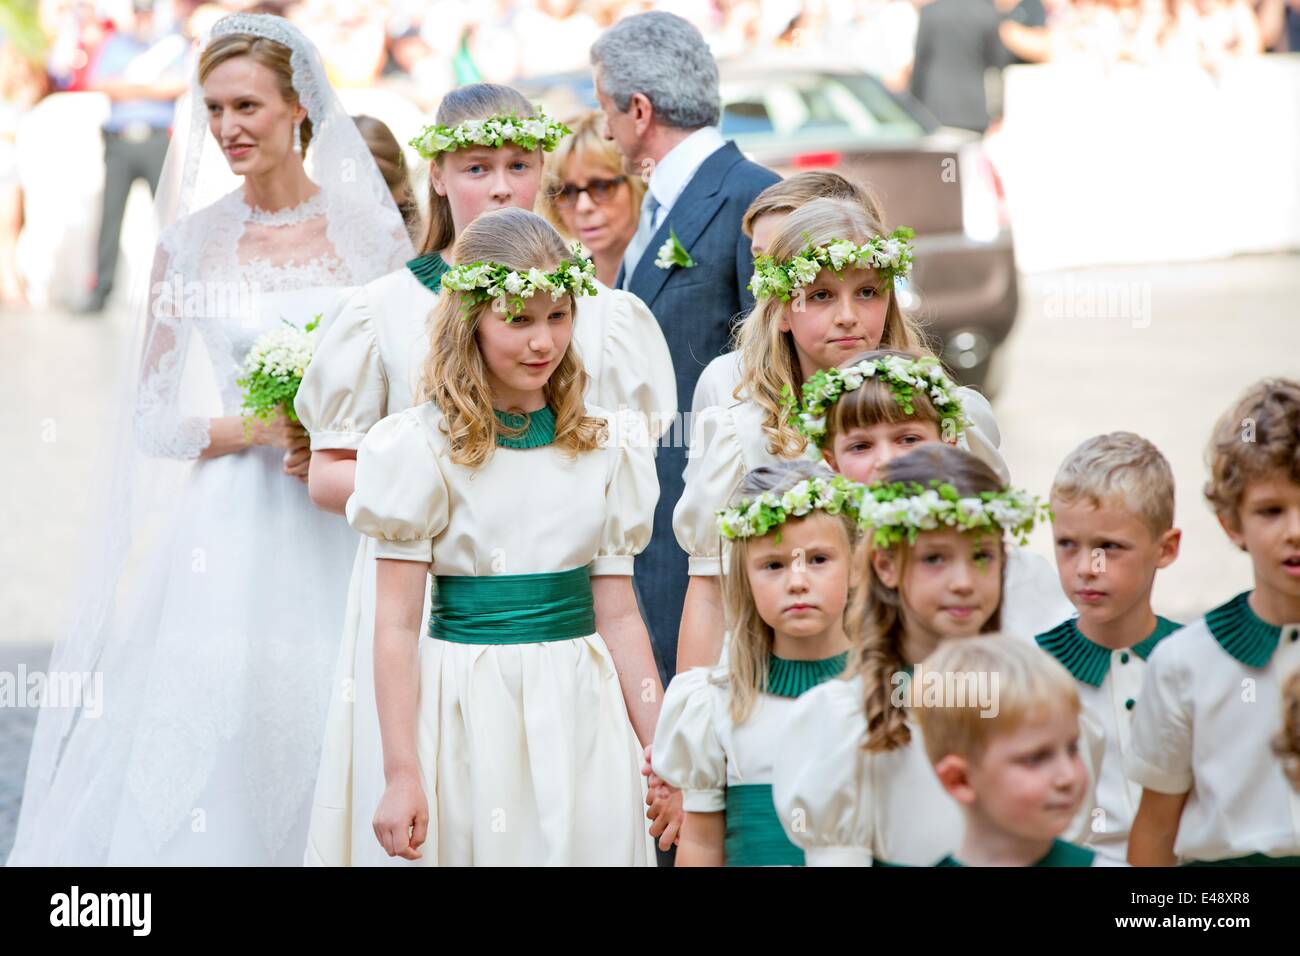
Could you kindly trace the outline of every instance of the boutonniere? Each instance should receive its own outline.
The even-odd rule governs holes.
[[[680,242],[674,231],[670,226],[670,234],[658,250],[654,264],[661,269],[670,269],[677,265],[683,268],[694,268],[697,264]]]

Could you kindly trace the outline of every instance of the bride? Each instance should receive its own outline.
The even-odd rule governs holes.
[[[277,16],[235,14],[218,21],[198,61],[188,109],[181,107],[157,202],[164,223],[147,294],[138,297],[141,320],[117,461],[104,490],[105,535],[79,582],[73,631],[55,648],[49,677],[87,681],[103,693],[81,697],[82,707],[45,699],[35,734],[11,865],[300,865],[356,538],[346,524],[312,506],[304,483],[309,452],[302,427],[284,418],[248,429],[239,414],[241,362],[255,339],[285,322],[301,328],[317,316],[326,324],[353,289],[401,266],[414,256],[402,220],[360,135],[331,90],[316,50],[296,28]]]

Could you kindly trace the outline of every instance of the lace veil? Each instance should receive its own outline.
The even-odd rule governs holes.
[[[98,494],[78,576],[68,603],[70,627],[51,655],[50,674],[74,681],[104,673],[102,700],[46,697],[39,716],[25,784],[24,803],[12,860],[26,848],[46,842],[55,816],[70,808],[75,781],[57,781],[59,774],[87,775],[85,800],[94,800],[120,785],[105,762],[119,757],[141,705],[131,697],[142,691],[154,650],[148,624],[167,591],[151,558],[168,546],[181,509],[203,506],[183,496],[195,460],[209,443],[208,419],[239,413],[239,396],[232,383],[267,297],[330,286],[357,287],[403,266],[414,254],[401,217],[362,137],[330,86],[318,52],[296,27],[275,15],[233,14],[216,22],[210,38],[245,33],[277,41],[290,49],[294,88],[312,123],[303,165],[320,192],[296,209],[268,213],[248,204],[220,146],[209,133],[195,55],[189,92],[178,103],[174,131],[155,203],[160,235],[151,274],[132,282],[132,331],[120,381],[122,392],[107,467],[86,482]],[[98,862],[88,850],[85,862]]]

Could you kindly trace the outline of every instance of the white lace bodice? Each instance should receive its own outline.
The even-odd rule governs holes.
[[[293,208],[269,212],[248,204],[238,189],[199,212],[174,224],[160,237],[151,291],[151,326],[140,379],[136,418],[138,443],[149,456],[187,459],[197,457],[209,443],[209,418],[239,414],[242,398],[238,384],[243,359],[257,338],[285,320],[300,328],[318,315],[328,317],[368,275],[358,273],[338,253],[337,235],[349,225],[328,215],[321,191]],[[191,372],[184,367],[192,329],[202,338],[220,397],[220,410],[213,404],[204,416],[194,402],[182,410],[182,400],[192,391],[182,383]],[[400,267],[404,250],[395,242],[392,268]]]

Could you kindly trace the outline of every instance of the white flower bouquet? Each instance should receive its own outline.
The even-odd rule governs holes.
[[[294,406],[294,400],[314,351],[316,330],[320,319],[319,314],[301,330],[284,319],[282,328],[276,328],[260,336],[248,351],[243,363],[243,375],[235,382],[243,391],[242,407],[248,415],[245,420],[245,433],[252,433],[252,418],[268,423],[282,413],[293,422],[299,421]]]

